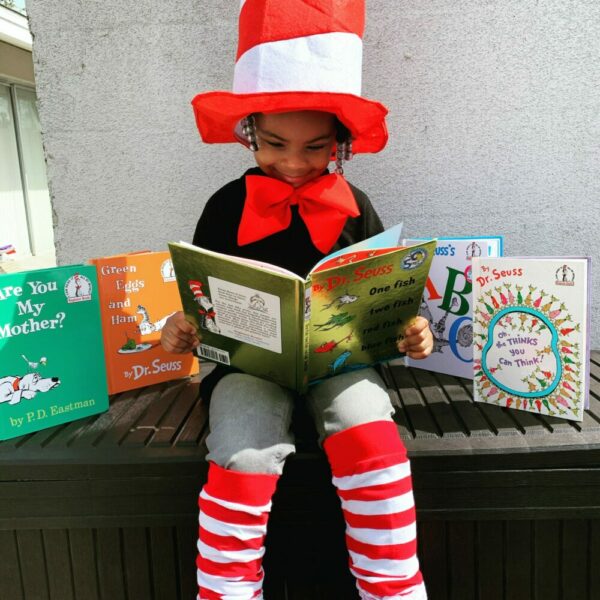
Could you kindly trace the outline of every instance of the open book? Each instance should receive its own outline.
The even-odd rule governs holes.
[[[590,259],[585,257],[514,257],[508,258],[473,258],[474,400],[562,418],[581,421],[589,402]]]
[[[397,247],[400,230],[399,226],[326,257],[313,268],[306,279],[272,265],[221,254],[183,243],[169,244],[184,311],[188,319],[197,326],[202,339],[198,351],[201,357],[237,368],[299,391],[304,391],[309,383],[351,369],[361,368],[399,355],[397,345],[408,322],[417,315],[435,246],[435,239],[407,247]]]

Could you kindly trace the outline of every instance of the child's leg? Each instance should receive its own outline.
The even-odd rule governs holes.
[[[275,384],[244,374],[231,374],[223,378],[214,389],[209,408],[210,433],[207,439],[209,467],[208,481],[200,493],[199,504],[200,509],[197,572],[200,600],[212,600],[235,597],[240,600],[262,598],[264,540],[272,496],[287,456],[294,451],[293,439],[289,431],[293,406],[293,394]]]
[[[395,598],[410,600],[426,600],[426,594],[416,554],[416,525],[410,466],[405,449],[391,416],[393,411],[385,385],[375,370],[365,369],[336,376],[310,388],[307,399],[332,469],[334,484],[337,488],[346,522],[346,541],[350,556],[350,568],[356,578],[360,596],[365,600],[384,600]]]

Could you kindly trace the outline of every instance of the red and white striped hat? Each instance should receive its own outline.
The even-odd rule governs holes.
[[[239,20],[239,39],[232,92],[216,91],[199,94],[192,101],[198,128],[203,140],[208,143],[222,143],[240,141],[234,132],[241,119],[253,113],[267,113],[309,110],[319,110],[333,113],[350,130],[353,140],[352,149],[354,153],[380,151],[387,142],[386,109],[382,104],[361,97],[362,42],[365,18],[365,0],[241,0]]]

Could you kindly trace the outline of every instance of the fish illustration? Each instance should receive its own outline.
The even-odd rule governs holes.
[[[352,354],[351,351],[346,350],[338,356],[335,360],[331,362],[329,366],[331,370],[332,374],[333,374],[344,366],[347,361]]]
[[[340,313],[331,315],[328,321],[322,324],[315,324],[314,326],[317,331],[327,331],[333,329],[333,328],[342,326],[352,321],[355,317],[351,315],[347,312]]]
[[[330,308],[334,305],[337,305],[337,308],[341,308],[345,305],[350,304],[358,300],[359,298],[358,296],[349,294],[346,292],[345,294],[334,299],[329,304],[325,305],[321,310],[326,310]]]
[[[350,332],[350,334],[341,339],[337,341],[332,340],[324,343],[317,347],[314,351],[316,353],[325,353],[333,351],[339,344],[345,341],[350,341],[353,335],[353,332]]]

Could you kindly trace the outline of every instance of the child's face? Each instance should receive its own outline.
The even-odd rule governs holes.
[[[298,187],[321,175],[328,165],[335,142],[335,133],[334,116],[329,113],[314,111],[300,111],[275,114],[258,114],[255,119],[258,149],[254,154],[257,164],[265,174],[290,184],[294,187]]]

